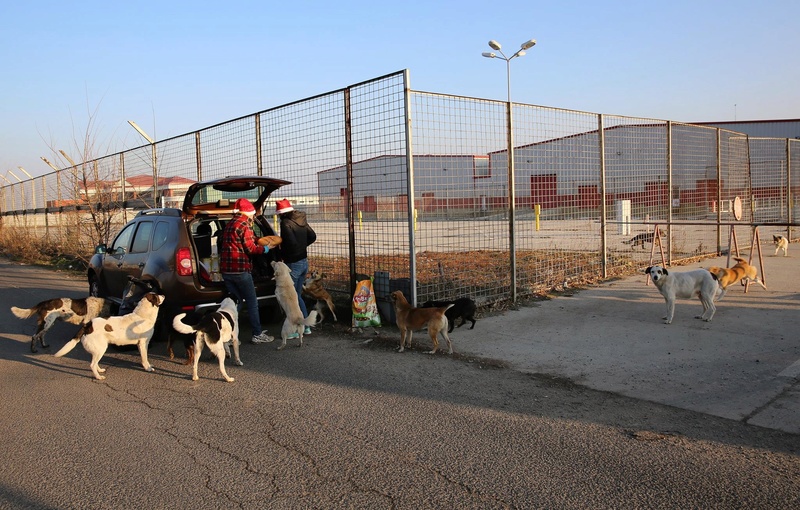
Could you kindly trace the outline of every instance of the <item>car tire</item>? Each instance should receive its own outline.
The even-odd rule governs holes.
[[[89,283],[89,295],[93,297],[99,297],[99,283],[97,278],[95,275],[91,274],[88,279]]]

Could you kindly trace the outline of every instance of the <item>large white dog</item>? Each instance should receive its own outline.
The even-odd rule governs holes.
[[[664,324],[671,324],[674,314],[675,302],[677,298],[689,299],[699,297],[704,309],[703,314],[695,317],[710,322],[716,310],[714,300],[720,288],[716,276],[705,269],[701,269],[682,272],[671,272],[660,266],[653,266],[646,269],[644,273],[649,274],[655,285],[665,299],[667,308],[667,314],[664,318]]]
[[[83,327],[55,356],[60,357],[68,353],[80,342],[84,348],[92,357],[90,367],[96,379],[101,380],[106,378],[101,374],[107,371],[99,366],[99,362],[110,344],[117,345],[137,345],[141,356],[143,368],[149,372],[155,371],[148,361],[147,352],[148,346],[154,332],[154,327],[158,314],[159,307],[164,302],[164,296],[156,293],[146,293],[131,313],[121,316],[114,316],[107,318],[95,318],[87,323]]]
[[[297,292],[296,292],[289,267],[285,263],[278,261],[271,262],[274,272],[274,279],[276,283],[276,287],[275,294],[280,306],[284,312],[286,316],[281,332],[282,344],[276,349],[280,350],[285,348],[288,336],[293,334],[297,334],[299,338],[299,345],[303,346],[303,339],[304,331],[306,326],[315,326],[318,314],[316,310],[309,313],[308,317],[304,318],[299,305]]]
[[[225,367],[225,360],[228,342],[233,343],[234,361],[237,365],[242,365],[239,354],[239,335],[237,306],[230,297],[224,299],[217,310],[203,316],[197,325],[187,325],[181,321],[187,315],[183,313],[178,315],[173,319],[173,328],[183,334],[195,333],[192,380],[198,380],[198,366],[201,353],[204,344],[208,346],[210,351],[218,358],[220,371],[226,382],[234,382],[234,378],[228,376]]]

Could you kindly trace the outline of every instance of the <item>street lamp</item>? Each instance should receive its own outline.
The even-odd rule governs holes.
[[[18,165],[18,169],[22,171],[32,182],[31,183],[31,190],[33,206],[32,208],[34,209],[36,208],[35,187],[35,182],[32,180],[34,179],[32,175],[27,172],[23,167],[19,166]],[[23,186],[23,195],[24,193],[24,184]]]
[[[495,40],[490,40],[488,44],[490,48],[500,53],[500,56],[493,52],[483,52],[482,56],[488,58],[498,58],[505,60],[507,69],[507,137],[508,145],[507,150],[509,193],[509,236],[512,303],[517,301],[516,251],[515,244],[515,180],[514,167],[512,110],[510,80],[510,62],[515,58],[524,56],[527,50],[536,45],[536,39],[530,39],[520,45],[520,49],[508,58],[502,50],[500,44]]]
[[[153,176],[154,180],[153,194],[154,206],[158,206],[155,202],[158,197],[158,181],[157,164],[156,141],[146,133],[133,121],[129,120],[128,123],[144,138],[151,144]]]

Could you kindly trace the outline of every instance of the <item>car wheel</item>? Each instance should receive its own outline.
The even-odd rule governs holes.
[[[92,274],[93,275],[89,275],[89,292],[90,296],[96,297],[100,297],[99,294],[99,283],[96,276]]]

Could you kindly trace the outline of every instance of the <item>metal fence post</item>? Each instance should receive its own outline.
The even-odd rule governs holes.
[[[257,176],[263,176],[262,157],[262,149],[261,132],[260,113],[255,113],[255,127],[256,149],[256,160]]]
[[[348,86],[344,91],[345,146],[346,170],[346,214],[348,233],[349,267],[350,281],[350,295],[352,296],[355,292],[357,282],[356,273],[356,255],[355,232],[353,185],[353,159],[351,105],[350,89]]]
[[[722,219],[722,175],[721,152],[721,129],[716,127],[716,163],[717,185],[717,195],[716,199],[717,205],[716,209],[717,215],[717,253],[722,252],[722,227],[721,223]]]
[[[517,267],[516,263],[515,200],[516,193],[513,136],[512,104],[509,97],[507,104],[507,115],[508,165],[509,213],[509,245],[510,257],[509,261],[510,265],[510,280],[511,300],[512,304],[517,302]]]
[[[410,86],[410,78],[408,68],[403,72],[404,92],[404,109],[406,149],[407,179],[408,213],[409,253],[410,297],[410,302],[413,306],[417,306],[417,276],[414,221],[415,222],[414,170],[413,157],[412,130],[410,114],[411,109]]]
[[[672,121],[667,121],[667,130],[666,137],[667,141],[666,156],[668,191],[668,211],[667,216],[668,220],[667,229],[668,246],[667,261],[669,265],[672,265],[673,243],[673,231],[672,227],[673,219],[672,209],[673,199],[672,160]]]
[[[601,238],[601,269],[603,278],[607,278],[608,273],[607,268],[608,264],[607,241],[607,197],[606,178],[605,155],[605,139],[603,115],[598,113],[598,144],[600,172],[600,183],[601,195],[600,214],[601,230],[600,234]]]

